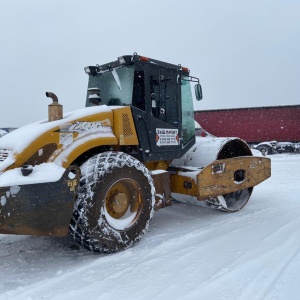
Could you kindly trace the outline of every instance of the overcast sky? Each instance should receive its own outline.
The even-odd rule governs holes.
[[[47,118],[47,107],[51,100],[44,95],[46,91],[54,92],[64,106],[64,112],[84,107],[88,76],[82,70],[87,65],[101,64],[115,60],[121,55],[137,53],[160,60],[189,67],[192,75],[200,78],[204,94],[203,101],[195,103],[195,109],[209,109],[300,104],[299,94],[300,84],[300,0],[269,1],[259,0],[242,1],[238,0],[187,0],[183,1],[171,0],[128,0],[122,1],[80,0],[0,0],[0,69],[0,127],[16,127],[42,119]]]

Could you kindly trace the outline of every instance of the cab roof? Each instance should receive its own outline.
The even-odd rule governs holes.
[[[133,55],[125,55],[118,57],[118,59],[114,61],[104,64],[94,66],[97,68],[97,72],[101,72],[105,71],[125,65],[132,65],[136,62],[140,62],[148,64],[152,64],[156,65],[160,67],[168,68],[183,72],[189,74],[189,69],[183,67],[179,64],[177,65],[157,60],[143,56],[137,55],[139,54],[134,53]]]

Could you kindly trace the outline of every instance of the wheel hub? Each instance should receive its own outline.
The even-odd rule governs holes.
[[[107,210],[112,217],[116,218],[120,218],[125,214],[128,209],[129,204],[129,200],[126,194],[125,193],[116,191],[117,192],[109,196],[106,203],[107,203]]]
[[[125,216],[127,212],[133,213],[137,211],[140,206],[141,202],[141,198],[139,190],[137,184],[134,180],[130,179],[122,179],[111,186],[105,197],[106,209],[107,213],[114,219],[120,219]]]

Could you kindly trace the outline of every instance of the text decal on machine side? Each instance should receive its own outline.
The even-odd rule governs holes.
[[[168,146],[179,145],[179,142],[178,129],[172,129],[156,128],[156,142],[157,146]]]

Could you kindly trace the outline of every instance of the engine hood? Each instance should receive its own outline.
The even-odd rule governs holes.
[[[82,139],[87,136],[95,135],[95,139],[99,134],[114,137],[111,127],[113,120],[113,108],[105,105],[99,106],[89,107],[65,113],[62,119],[50,122],[47,120],[42,120],[19,128],[8,134],[0,138],[0,173],[7,169],[7,168],[18,167],[25,163],[28,158],[46,144],[54,144],[58,146],[57,150],[66,148],[77,139]]]

